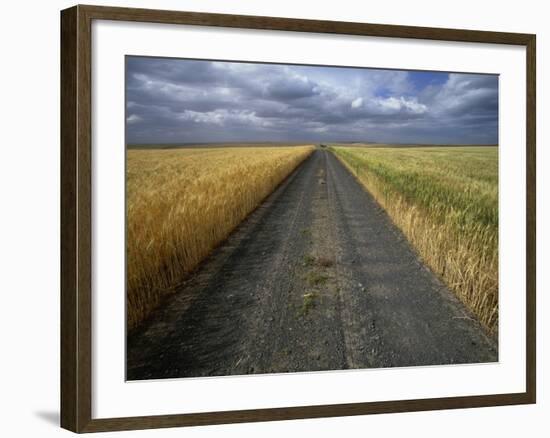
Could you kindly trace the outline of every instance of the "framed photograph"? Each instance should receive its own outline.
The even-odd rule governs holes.
[[[76,6],[61,12],[61,425],[75,433],[536,403],[535,295],[535,35],[483,31],[88,6]]]

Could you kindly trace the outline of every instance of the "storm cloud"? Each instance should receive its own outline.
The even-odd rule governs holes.
[[[278,141],[283,142],[337,142],[358,141],[408,143],[498,144],[498,76],[450,73],[247,63],[138,57],[126,57],[126,126],[127,144]]]

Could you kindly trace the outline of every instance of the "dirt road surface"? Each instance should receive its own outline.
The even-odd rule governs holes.
[[[496,341],[487,337],[473,316],[421,261],[405,238],[371,196],[329,151],[318,149],[202,264],[198,270],[137,329],[127,337],[127,380],[292,372],[361,368],[492,362],[498,360]]]

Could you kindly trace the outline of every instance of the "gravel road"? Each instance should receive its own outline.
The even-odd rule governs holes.
[[[127,336],[127,379],[131,380],[366,368],[493,362],[498,360],[496,340],[488,337],[471,314],[422,262],[404,237],[370,195],[329,151],[318,149],[257,209],[237,229],[201,266],[198,270],[139,327]]]

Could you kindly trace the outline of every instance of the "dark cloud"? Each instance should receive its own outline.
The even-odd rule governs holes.
[[[316,84],[306,79],[291,77],[281,77],[276,79],[267,85],[267,98],[284,101],[290,101],[303,98],[310,97],[317,95],[318,88]]]
[[[345,68],[255,64],[134,57],[128,57],[126,74],[127,122],[127,143],[217,142],[244,141],[369,141],[415,143],[498,143],[498,77],[487,75],[432,73]]]

